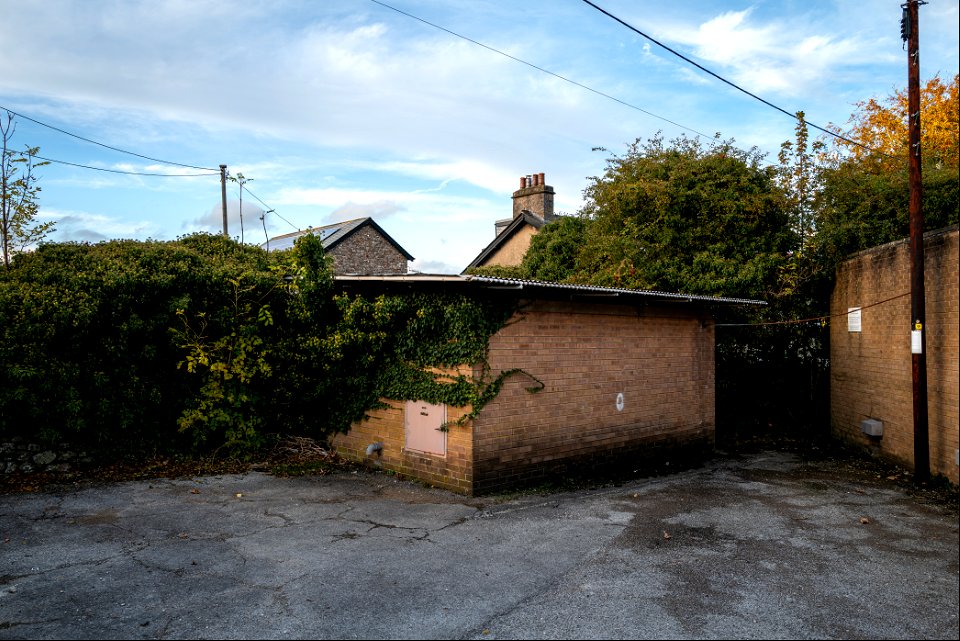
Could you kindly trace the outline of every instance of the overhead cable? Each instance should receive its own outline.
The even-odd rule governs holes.
[[[739,323],[715,324],[716,328],[729,327],[751,327],[758,326],[791,325],[815,322],[820,323],[824,323],[833,318],[844,317],[861,310],[880,305],[902,298],[909,296],[911,292],[907,292],[889,298],[856,308],[852,308],[846,312],[842,312],[835,314],[812,317],[794,320],[773,321],[754,323]]]
[[[699,136],[708,138],[712,137],[697,130],[681,124],[598,90],[544,68],[531,63],[500,50],[404,11],[379,0],[369,0],[376,4],[462,39],[517,62],[603,97],[614,101],[622,105],[691,132]]]
[[[161,173],[141,172],[121,170],[98,167],[49,158],[31,153],[30,156],[47,162],[72,166],[87,169],[105,172],[138,176],[148,176],[174,178],[187,177],[208,177],[214,175],[209,173],[197,174],[173,174]]]
[[[164,164],[212,172],[220,172],[217,169],[180,163],[151,157],[139,154],[90,139],[70,132],[27,116],[0,105],[0,108],[16,116],[42,126],[58,132],[78,139],[96,145],[121,153],[137,157],[143,159]]]
[[[288,220],[283,217],[274,209],[269,205],[262,200],[247,187],[244,184],[243,188],[246,192],[265,207],[269,213],[273,213],[279,218],[298,231],[301,231],[301,228],[295,225]]]
[[[589,0],[581,0],[585,3],[629,29],[676,56],[726,84],[772,108],[785,114],[792,119],[797,120],[797,113],[792,113],[743,88],[731,81],[721,76],[655,39]],[[804,119],[805,124],[838,139],[865,149],[869,151],[879,151],[823,127],[810,122]]]

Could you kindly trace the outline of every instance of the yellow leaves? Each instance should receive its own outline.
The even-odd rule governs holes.
[[[839,140],[837,145],[849,151],[855,159],[863,161],[872,160],[884,169],[906,157],[909,142],[908,127],[908,95],[906,89],[902,89],[881,100],[874,98],[856,103],[857,109],[848,122],[850,126],[846,131],[834,126],[833,130],[867,147],[867,149]],[[921,148],[923,156],[942,166],[956,169],[958,165],[958,141],[960,134],[958,122],[958,74],[950,82],[945,84],[939,76],[932,77],[921,89]],[[875,151],[894,156],[894,160],[876,156]]]

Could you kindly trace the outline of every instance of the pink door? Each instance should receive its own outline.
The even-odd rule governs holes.
[[[446,421],[446,406],[427,403],[423,401],[407,401],[405,408],[405,449],[444,456],[446,455],[446,432],[439,429]]]

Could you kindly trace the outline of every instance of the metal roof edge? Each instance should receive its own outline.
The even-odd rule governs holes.
[[[691,302],[756,305],[768,305],[765,301],[751,299],[687,294],[633,289],[570,284],[545,281],[460,274],[456,275],[410,273],[399,275],[337,275],[334,280],[345,282],[362,282],[451,283],[474,283],[499,289],[511,289],[518,290],[529,289],[566,290],[588,296],[628,297],[633,296],[674,300],[681,302]]]
[[[463,275],[464,279],[482,283],[495,283],[505,285],[518,285],[521,289],[525,287],[538,287],[548,289],[560,289],[576,291],[594,295],[614,295],[643,296],[679,300],[689,302],[693,301],[732,304],[768,305],[765,301],[751,299],[684,294],[658,291],[570,284],[545,281],[472,275]]]

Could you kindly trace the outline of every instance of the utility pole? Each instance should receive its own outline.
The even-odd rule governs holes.
[[[926,346],[924,264],[921,156],[921,135],[918,14],[920,4],[926,4],[921,0],[908,0],[902,7],[901,35],[906,42],[908,57],[909,194],[910,259],[911,271],[911,337],[914,427],[914,472],[916,481],[926,481],[930,475],[929,452]]]
[[[220,164],[221,177],[222,199],[223,231],[223,236],[229,237],[228,233],[227,210],[226,183],[226,176],[227,164]]]

